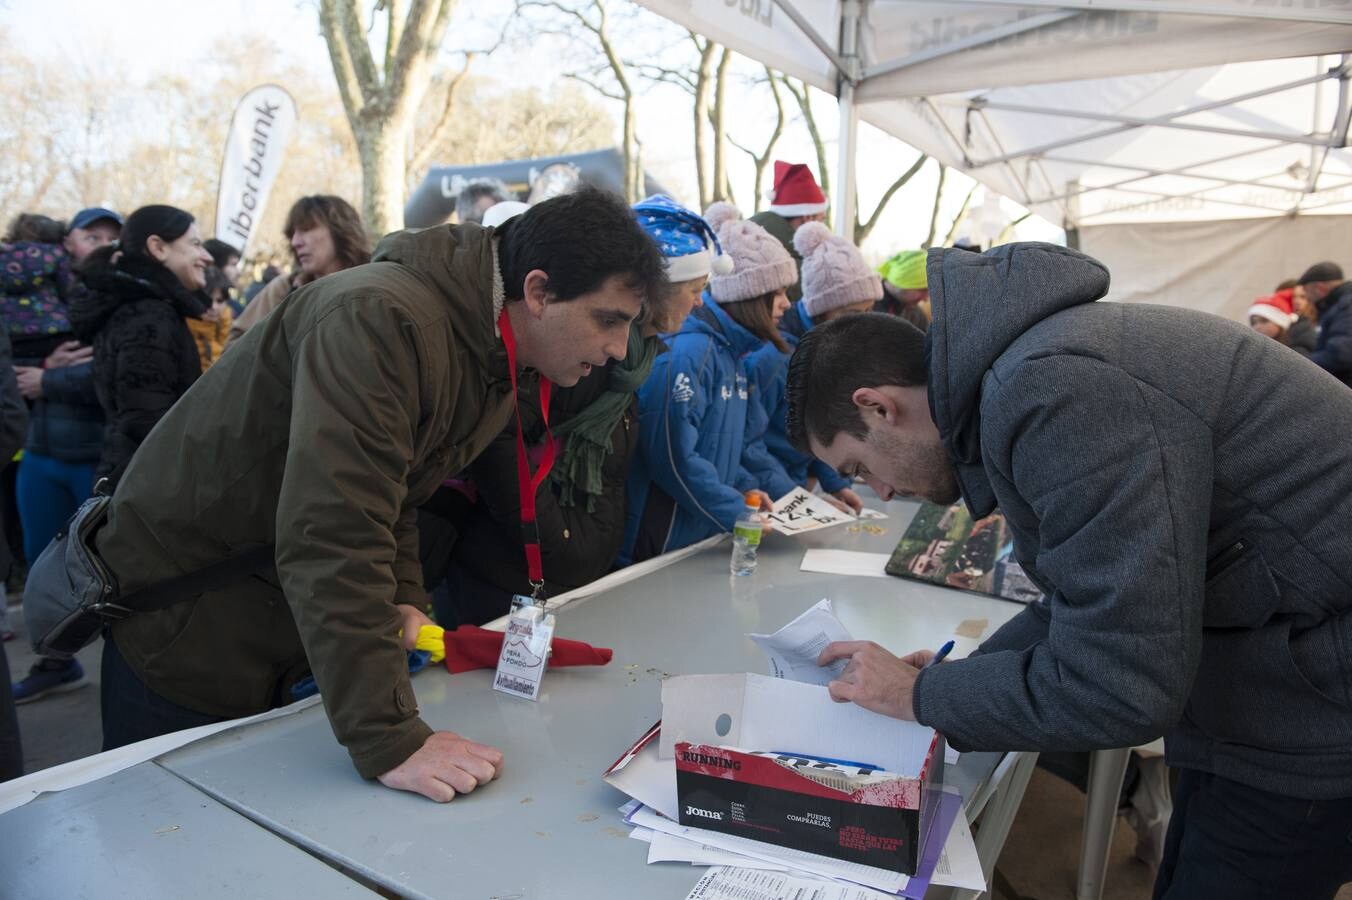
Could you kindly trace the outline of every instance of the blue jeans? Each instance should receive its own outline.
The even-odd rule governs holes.
[[[59,530],[92,493],[96,462],[69,463],[26,451],[18,469],[16,484],[16,498],[23,532],[24,554],[30,564],[34,562]]]
[[[1174,795],[1174,810],[1167,834],[1164,855],[1154,890],[1154,900],[1273,900],[1331,900],[1344,882],[1352,880],[1352,797],[1311,801],[1278,795],[1209,774],[1183,768]]]

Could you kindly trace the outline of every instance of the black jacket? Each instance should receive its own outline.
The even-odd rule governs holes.
[[[625,485],[632,456],[639,439],[633,400],[628,411],[615,426],[611,436],[613,450],[603,465],[604,493],[597,498],[594,511],[588,513],[586,495],[577,490],[575,506],[562,506],[552,478],[537,494],[537,521],[540,529],[543,569],[548,593],[561,593],[593,581],[610,571],[623,543],[626,518]],[[505,613],[513,593],[529,594],[521,528],[514,421],[465,472],[477,491],[478,500],[459,528],[460,534],[452,558],[469,575],[501,592],[500,613]],[[555,390],[550,407],[552,425],[566,422],[606,391],[611,364],[570,388]],[[536,398],[521,405],[528,444],[534,444],[544,437]]]
[[[1307,358],[1311,357],[1317,347],[1317,328],[1310,321],[1302,317],[1298,317],[1288,330],[1288,344],[1294,351]]]
[[[96,475],[117,480],[150,430],[201,375],[200,358],[184,318],[198,315],[207,308],[205,298],[184,288],[173,274],[157,264],[122,261],[118,267],[103,267],[87,273],[88,294],[73,301],[69,314],[78,339],[94,346],[93,372],[96,392],[106,417],[103,447]]]
[[[0,471],[5,468],[22,445],[22,440],[28,421],[28,409],[19,391],[12,361],[10,339],[6,330],[0,327]],[[13,558],[3,530],[3,520],[0,520],[0,573],[7,573]]]
[[[1352,282],[1344,282],[1317,304],[1319,311],[1319,333],[1315,351],[1311,357],[1314,362],[1332,374],[1345,384],[1352,386]]]

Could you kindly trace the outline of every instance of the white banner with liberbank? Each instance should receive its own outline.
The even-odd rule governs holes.
[[[279,86],[269,84],[256,87],[245,94],[235,111],[227,137],[222,166],[217,204],[215,237],[233,245],[245,256],[257,225],[261,220],[270,191],[281,167],[297,117],[296,103],[287,91]]]

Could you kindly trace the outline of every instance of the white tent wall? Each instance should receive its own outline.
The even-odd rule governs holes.
[[[1080,250],[1102,261],[1112,274],[1108,299],[1126,302],[1148,302],[1202,310],[1236,321],[1246,321],[1246,311],[1254,298],[1271,293],[1280,281],[1298,277],[1310,264],[1328,260],[1348,268],[1352,261],[1352,216],[1300,216],[1164,223],[1128,223],[1081,228],[1079,232]]]

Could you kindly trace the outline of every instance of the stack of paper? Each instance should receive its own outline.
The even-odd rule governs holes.
[[[660,757],[661,736],[672,742],[654,726],[605,776],[607,781],[634,799],[619,809],[626,823],[634,826],[630,836],[648,843],[648,863],[683,863],[711,867],[688,897],[703,900],[771,900],[782,897],[801,897],[816,900],[857,900],[901,896],[920,899],[930,884],[984,891],[984,876],[957,792],[947,787],[925,840],[917,874],[911,877],[889,870],[841,860],[724,833],[679,824],[676,769],[672,759]],[[816,668],[815,659],[825,644],[850,637],[834,615],[829,600],[823,600],[773,635],[749,636],[768,654],[774,674],[792,681],[827,683],[839,670]]]

